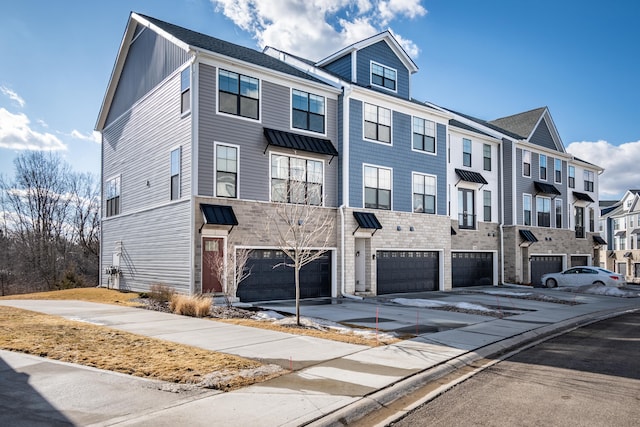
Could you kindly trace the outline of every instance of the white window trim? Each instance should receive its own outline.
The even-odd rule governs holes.
[[[522,196],[522,225],[525,226],[533,226],[534,223],[533,218],[534,220],[533,199],[534,199],[532,195],[528,193],[523,193]],[[525,223],[525,205],[524,201],[526,197],[528,197],[530,201],[530,202],[531,224],[527,225]]]
[[[561,159],[554,159],[554,182],[558,184],[562,184],[562,161]],[[557,181],[555,177],[556,173],[555,173],[557,169],[555,167],[555,162],[558,160],[560,161],[560,170],[559,168],[560,174],[560,181]]]
[[[551,216],[551,199],[550,197],[542,196],[535,196],[534,201],[535,199],[535,225],[536,227],[547,228],[554,228],[552,227]],[[547,199],[545,200],[549,200],[549,227],[544,226],[540,226],[538,223],[538,208],[537,203],[538,199],[542,200]],[[533,224],[533,219],[532,222]]]
[[[566,169],[567,176],[566,180],[567,184],[567,188],[575,189],[576,184],[575,186],[576,181],[575,177],[576,173],[576,169],[575,165],[567,164],[567,171]],[[573,179],[574,177],[574,183],[573,187],[570,187],[569,182],[570,184],[570,172],[569,174],[570,168],[573,168],[574,174]]]
[[[217,195],[217,154],[218,146],[224,146],[229,147],[236,148],[236,198],[228,197],[223,197],[224,199],[235,200],[239,199],[240,189],[240,146],[235,144],[231,144],[217,141],[214,142],[213,171],[213,193],[215,197],[222,197]]]
[[[369,81],[371,86],[374,87],[380,88],[386,91],[396,93],[398,92],[398,78],[399,74],[397,70],[391,67],[387,66],[375,61],[370,61],[369,76]],[[373,84],[372,77],[373,73],[372,69],[374,64],[381,67],[394,71],[396,75],[395,86],[395,90],[390,89],[384,86],[378,85],[374,83]]]
[[[182,145],[177,145],[170,148],[169,151],[170,163],[169,161],[170,171],[169,169],[170,181],[172,176],[171,171],[171,155],[175,150],[179,150],[179,162],[178,169],[179,169],[178,176],[179,176],[178,193],[177,198],[173,199],[170,199],[170,202],[175,202],[179,201],[182,197],[182,190],[181,186],[183,179]],[[170,198],[171,196],[171,186],[170,188]]]
[[[532,164],[532,153],[530,150],[522,149],[521,154],[521,171],[522,177],[528,178],[532,178],[532,170],[531,172]],[[525,175],[524,173],[525,157],[525,153],[528,152],[529,154],[529,163],[528,161],[529,167],[529,175]]]
[[[362,187],[362,205],[361,203],[362,208],[366,209],[365,206],[365,167],[369,167],[388,170],[390,171],[391,184],[390,195],[390,211],[394,210],[393,202],[394,190],[394,185],[393,168],[374,164],[367,163],[363,163],[361,172],[362,174],[361,189]],[[383,208],[378,210],[384,210]]]
[[[548,156],[544,154],[538,153],[538,177],[540,181],[548,181],[549,175],[549,160]],[[545,158],[545,174],[546,174],[545,178],[542,178],[541,173],[542,165],[541,158]]]
[[[318,161],[322,163],[323,170],[322,175],[322,203],[319,205],[310,205],[316,207],[324,207],[326,200],[325,182],[326,176],[326,164],[325,160],[309,156],[302,156],[275,150],[276,151],[268,150],[269,158],[269,178],[268,185],[269,201],[273,203],[272,196],[271,186],[272,178],[272,156],[275,155],[285,156],[291,158],[295,158],[307,160]]]
[[[414,152],[433,156],[437,156],[438,150],[438,124],[436,121],[428,119],[418,116],[411,116],[411,138],[410,136],[411,144],[411,151]],[[434,139],[435,137],[434,146],[434,152],[430,152],[428,151],[415,149],[413,143],[413,122],[414,118],[415,118],[434,123]]]
[[[394,127],[393,122],[393,114],[394,110],[390,108],[379,106],[381,105],[375,104],[370,102],[362,101],[362,136],[363,140],[369,142],[379,144],[383,146],[389,147],[393,147],[393,131]],[[374,106],[378,108],[382,108],[386,109],[390,111],[390,118],[391,122],[390,127],[390,142],[388,143],[377,140],[366,138],[365,133],[365,105],[368,104]]]
[[[472,139],[470,138],[462,137],[461,154],[461,164],[464,168],[465,167],[473,168],[474,163],[473,158],[473,154],[474,150],[473,147],[474,143]],[[470,150],[469,153],[470,163],[468,166],[464,164],[464,160],[465,156],[466,153],[464,148],[465,144],[465,141],[469,141],[469,146]]]
[[[105,211],[103,215],[103,218],[111,218],[116,217],[122,215],[122,198],[123,200],[122,191],[122,173],[120,173],[112,176],[105,180],[105,184],[104,182],[105,187],[111,181],[118,178],[120,179],[119,192],[119,212],[115,215],[113,215],[107,216]],[[106,193],[104,199],[105,206],[104,206],[106,212],[106,210],[106,204],[109,199],[110,201],[110,199]]]
[[[289,113],[290,111],[290,129],[292,132],[296,132],[308,134],[314,136],[325,136],[326,138],[328,132],[327,127],[328,127],[327,114],[328,107],[327,105],[328,101],[326,96],[315,93],[305,90],[297,88],[291,87],[290,90],[289,100],[290,104]],[[324,132],[322,133],[317,132],[305,129],[297,128],[293,127],[293,106],[292,99],[294,90],[317,96],[324,98]]]
[[[438,182],[437,175],[413,171],[411,178],[411,198],[410,196],[411,204],[411,212],[417,214],[438,215]],[[413,210],[413,197],[414,193],[413,186],[414,183],[413,180],[416,175],[424,177],[430,177],[434,178],[435,182],[434,206],[435,212],[432,214],[425,212],[418,213]],[[392,197],[393,195],[393,188],[392,190]],[[392,182],[392,188],[393,186],[393,180]],[[364,174],[364,167],[363,172]],[[364,184],[363,187],[364,190]]]
[[[557,220],[556,209],[559,203],[560,205],[561,211],[562,221],[564,220],[565,212],[563,203],[562,199],[554,199],[554,212],[553,210],[554,222],[555,228],[562,229],[564,228],[562,223],[561,225],[560,223],[560,227],[558,227]]]
[[[216,79],[215,83],[216,91],[216,98],[215,113],[222,116],[229,117],[254,123],[262,123],[263,113],[262,115],[263,97],[262,91],[263,89],[263,79],[246,74],[246,72],[242,72],[232,68],[233,67],[229,67],[221,68],[225,71],[227,71],[253,78],[257,79],[259,83],[258,88],[259,93],[258,104],[258,114],[259,118],[257,120],[251,118],[238,115],[231,114],[219,111],[219,96],[220,92],[219,83],[219,75],[220,67],[216,67]]]

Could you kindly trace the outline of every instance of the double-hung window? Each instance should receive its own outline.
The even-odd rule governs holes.
[[[568,184],[569,188],[575,188],[575,167],[573,166],[568,166]]]
[[[435,153],[435,123],[432,121],[422,119],[417,117],[413,117],[413,149],[430,153]]]
[[[594,232],[595,230],[595,212],[594,208],[589,208],[589,212],[588,210],[589,216],[589,230],[590,232]]]
[[[364,200],[365,208],[382,209],[387,210],[391,210],[391,170],[384,168],[372,166],[364,166]]]
[[[191,104],[190,101],[190,69],[189,67],[181,72],[181,113],[185,114],[190,111]]]
[[[540,153],[539,158],[539,178],[542,180],[547,180],[547,156]]]
[[[483,147],[483,169],[486,171],[491,171],[492,169],[491,147],[492,146],[488,144],[484,144]]]
[[[415,173],[413,175],[413,211],[417,213],[421,213],[436,214],[436,177],[434,176]]]
[[[321,161],[277,154],[272,154],[271,159],[271,199],[275,202],[316,205],[322,205],[323,187],[323,162]]]
[[[467,167],[471,167],[472,163],[472,144],[471,140],[464,138],[463,139],[463,165]]]
[[[532,225],[532,196],[528,194],[523,194],[523,225],[528,226]]]
[[[396,85],[397,75],[396,70],[392,69],[376,63],[372,62],[371,65],[371,84],[382,87],[394,91],[396,90]]]
[[[587,191],[593,192],[594,190],[594,172],[585,170],[584,173],[584,190]]]
[[[219,111],[225,113],[236,115],[253,119],[259,119],[259,80],[255,78],[229,71],[220,69],[219,72]]]
[[[238,169],[238,147],[220,144],[216,144],[216,151],[215,163],[216,173],[216,196],[220,197],[237,198]]]
[[[555,159],[554,162],[554,166],[555,182],[558,183],[562,183],[562,160],[560,159]]]
[[[107,217],[116,215],[120,214],[120,204],[121,182],[121,178],[122,177],[118,176],[111,179],[106,182],[106,207],[105,216]]]
[[[492,218],[491,197],[491,191],[487,190],[483,190],[483,218],[484,222],[491,222]]]
[[[325,97],[293,89],[292,92],[292,127],[295,128],[321,133],[325,133]]]
[[[527,150],[523,150],[522,153],[522,170],[523,176],[530,177],[531,175],[531,152]]]
[[[537,226],[542,227],[550,227],[550,199],[546,197],[536,197]]]
[[[562,222],[562,216],[563,218],[562,210],[563,212],[562,205],[562,200],[558,199],[555,199],[555,224],[556,228],[561,228],[563,227]]]
[[[374,105],[365,103],[364,106],[364,137],[367,139],[373,140],[385,143],[391,143],[391,110]]]
[[[180,188],[181,182],[180,178],[181,172],[181,149],[180,147],[171,151],[170,156],[170,200],[176,200],[180,198]]]

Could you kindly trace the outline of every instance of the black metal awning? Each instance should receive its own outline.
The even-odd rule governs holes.
[[[633,259],[632,252],[627,252],[622,256],[625,258]]]
[[[615,233],[615,236],[618,237],[626,237],[626,231],[622,230],[624,231],[619,231]]]
[[[238,225],[237,219],[231,206],[222,205],[200,204],[200,206],[204,219],[204,225],[222,225],[233,226]],[[200,229],[201,232],[202,227]]]
[[[271,145],[291,149],[333,156],[338,156],[338,152],[330,140],[307,135],[303,135],[284,131],[267,128],[264,128],[264,134],[268,142],[267,149],[269,145]]]
[[[374,229],[373,236],[378,229],[382,229],[382,226],[377,218],[374,213],[364,212],[353,212],[353,216],[355,217],[357,224],[358,222],[358,227],[354,230],[353,235],[359,228]]]
[[[638,228],[634,229],[634,230],[629,233],[631,234],[640,234],[640,228]]]
[[[486,180],[480,173],[476,172],[459,169],[455,169],[456,174],[461,178],[459,179],[469,182],[483,184],[489,184]]]
[[[534,186],[537,192],[539,193],[553,195],[561,195],[561,192],[553,185],[536,181],[535,180],[534,185]]]
[[[451,235],[457,235],[457,233],[453,227],[451,227]]]
[[[598,235],[594,235],[593,238],[594,243],[598,244],[599,245],[606,245],[607,243],[602,237]]]
[[[594,202],[594,201],[588,194],[574,191],[573,194],[576,199],[576,200],[588,202]]]
[[[538,240],[533,233],[529,230],[519,230],[519,233],[525,242],[533,243],[538,242]]]

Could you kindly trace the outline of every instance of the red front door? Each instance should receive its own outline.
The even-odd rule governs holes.
[[[222,284],[218,278],[217,269],[220,268],[224,260],[223,255],[223,238],[207,238],[203,238],[202,265],[202,293],[213,292],[222,292]]]

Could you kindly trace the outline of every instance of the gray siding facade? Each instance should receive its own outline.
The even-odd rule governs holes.
[[[373,88],[385,92],[393,93],[405,99],[409,99],[409,72],[402,62],[396,55],[386,42],[381,41],[358,51],[357,59],[357,83],[364,86],[370,86]],[[396,70],[397,74],[396,86],[396,91],[390,91],[373,85],[371,81],[371,61]]]
[[[545,119],[543,119],[538,126],[531,137],[530,140],[531,143],[538,145],[542,147],[557,151],[557,147],[555,143]]]
[[[127,57],[106,121],[106,127],[124,113],[134,104],[182,65],[189,60],[189,54],[178,46],[148,29],[143,29],[138,25],[136,36],[129,49]]]

